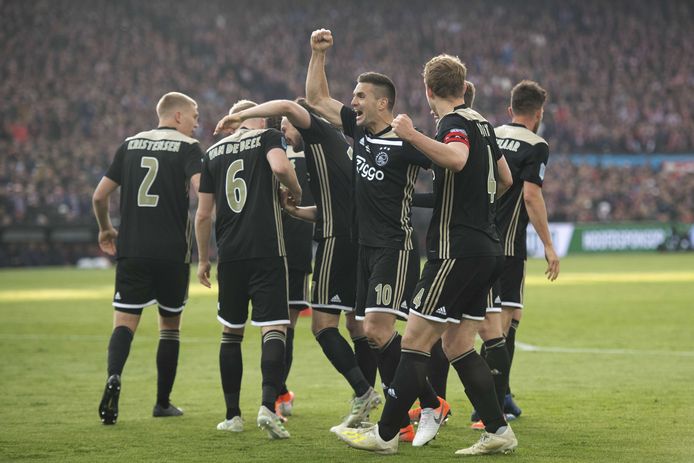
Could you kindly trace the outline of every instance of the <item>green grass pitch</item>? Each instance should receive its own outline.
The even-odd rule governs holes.
[[[112,326],[111,298],[114,271],[60,269],[0,270],[0,461],[138,462],[151,461],[309,462],[314,461],[455,461],[454,451],[476,442],[479,432],[468,429],[470,406],[454,371],[449,378],[449,396],[454,415],[435,441],[420,450],[401,444],[398,457],[382,457],[347,448],[327,431],[348,411],[349,389],[325,358],[311,335],[309,318],[301,318],[297,329],[294,362],[288,385],[298,394],[294,413],[287,425],[293,437],[286,441],[271,441],[254,425],[260,398],[259,330],[248,327],[243,347],[244,368],[242,408],[247,430],[239,435],[214,430],[224,413],[218,369],[218,346],[221,329],[215,318],[216,292],[192,283],[190,299],[183,318],[181,356],[172,401],[186,411],[182,418],[152,419],[156,383],[155,354],[158,336],[155,308],[146,308],[124,372],[118,424],[110,427],[101,425],[96,411],[106,377],[106,350]],[[694,462],[694,255],[616,255],[565,257],[559,281],[551,284],[542,279],[543,261],[529,261],[524,317],[518,333],[518,347],[510,382],[524,415],[512,424],[521,444],[514,455],[485,457],[485,461],[532,462]]]

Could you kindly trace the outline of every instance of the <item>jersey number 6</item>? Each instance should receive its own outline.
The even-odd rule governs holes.
[[[244,180],[235,176],[244,169],[244,163],[242,159],[236,159],[228,168],[226,175],[226,194],[227,202],[231,210],[236,213],[240,213],[242,211],[246,201],[247,195],[247,186]]]

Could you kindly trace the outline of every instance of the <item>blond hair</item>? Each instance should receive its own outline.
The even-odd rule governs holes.
[[[246,109],[248,109],[257,106],[257,103],[254,102],[250,100],[242,99],[233,104],[229,111],[229,115],[237,113]]]
[[[197,107],[196,101],[190,97],[180,92],[169,92],[161,97],[156,107],[157,114],[160,119],[171,117],[176,111],[190,107]]]
[[[431,89],[436,96],[442,98],[460,98],[464,96],[466,77],[467,71],[465,66],[458,57],[446,54],[441,54],[431,59],[425,64],[423,74],[426,86]]]

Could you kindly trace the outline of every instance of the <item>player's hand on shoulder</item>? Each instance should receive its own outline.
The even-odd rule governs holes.
[[[211,289],[210,277],[210,273],[211,265],[209,261],[205,262],[199,262],[198,266],[197,275],[199,282],[204,286]]]
[[[238,112],[234,114],[225,116],[218,122],[216,127],[214,131],[214,135],[229,135],[235,131],[241,126],[242,120]]]
[[[331,31],[326,29],[319,29],[314,31],[311,35],[311,46],[312,50],[317,51],[325,51],[333,45],[333,39]]]
[[[414,126],[412,121],[408,115],[404,114],[398,114],[391,123],[391,125],[396,135],[404,140],[409,141],[417,132]]]
[[[115,256],[116,252],[116,243],[118,232],[113,228],[111,228],[106,230],[100,231],[98,237],[98,242],[100,249],[108,255]]]

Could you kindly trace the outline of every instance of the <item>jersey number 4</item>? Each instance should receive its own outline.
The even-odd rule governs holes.
[[[489,196],[489,202],[490,204],[494,203],[497,189],[497,183],[495,178],[494,165],[494,161],[491,148],[488,144],[487,146],[488,152],[488,158],[489,166],[487,184],[487,192]]]
[[[231,163],[231,164],[227,170],[226,177],[226,196],[229,207],[234,213],[239,213],[243,210],[247,197],[247,185],[243,178],[237,177],[237,174],[244,169],[244,163],[242,159],[238,159]]]

